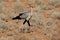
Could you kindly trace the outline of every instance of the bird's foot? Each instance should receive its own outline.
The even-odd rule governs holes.
[[[19,32],[26,33],[30,33],[30,32],[29,28],[22,28],[20,29],[21,31]]]
[[[35,31],[33,26],[31,25],[32,26],[27,27],[29,26],[22,26],[19,28],[21,33],[30,33]]]

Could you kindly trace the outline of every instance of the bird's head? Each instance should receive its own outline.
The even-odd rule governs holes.
[[[27,8],[35,8],[35,6],[31,4],[30,5],[29,3]]]

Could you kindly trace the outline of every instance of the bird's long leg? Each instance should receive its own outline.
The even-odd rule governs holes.
[[[28,19],[27,22],[30,27],[30,23]]]
[[[22,23],[24,24],[28,21],[25,19],[26,20]]]
[[[26,20],[22,23],[25,24],[27,22],[30,27],[30,23],[29,20],[24,19]]]

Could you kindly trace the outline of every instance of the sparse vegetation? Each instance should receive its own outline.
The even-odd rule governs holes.
[[[60,40],[60,0],[0,0],[0,40]],[[12,20],[13,17],[17,16],[20,12],[24,12],[29,10],[29,8],[27,8],[28,6],[27,2],[28,3],[32,3],[30,4],[34,5],[35,8],[34,9],[32,19],[30,20],[31,24],[30,29],[29,29],[28,25],[25,25],[22,27],[23,20],[21,21],[22,20],[17,21],[19,20]],[[25,30],[23,31],[25,32],[21,32],[20,26],[21,27]],[[32,31],[34,32],[31,32]]]

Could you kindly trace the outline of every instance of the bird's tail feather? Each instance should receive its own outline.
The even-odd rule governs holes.
[[[22,19],[18,16],[15,17],[11,19],[14,19],[12,20],[20,19]]]

